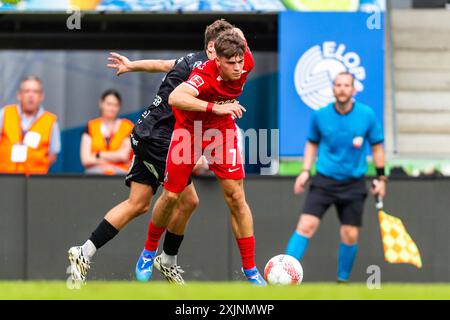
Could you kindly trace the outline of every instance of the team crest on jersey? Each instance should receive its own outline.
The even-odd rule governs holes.
[[[195,75],[187,82],[190,84],[197,88],[198,88],[204,84],[204,80],[199,75]]]
[[[353,145],[356,149],[360,149],[362,147],[364,140],[364,138],[360,136],[353,138]]]

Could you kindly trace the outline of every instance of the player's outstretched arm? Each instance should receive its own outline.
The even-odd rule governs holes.
[[[222,104],[222,105],[213,104],[208,107],[209,102],[197,98],[197,92],[190,86],[184,83],[175,88],[169,96],[168,102],[172,106],[178,109],[187,111],[204,112],[211,112],[217,115],[222,116],[230,115],[239,118],[241,118],[244,112],[246,111],[244,107],[238,104],[238,102]]]
[[[158,73],[162,72],[166,73],[170,71],[175,64],[176,60],[166,60],[154,59],[142,60],[130,61],[127,57],[111,51],[109,58],[107,60],[111,62],[106,66],[109,68],[116,69],[117,71],[116,76],[129,72],[145,72]]]

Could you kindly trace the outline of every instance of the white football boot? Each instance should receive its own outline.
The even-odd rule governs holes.
[[[185,272],[179,267],[181,266],[175,265],[168,267],[164,266],[161,262],[161,255],[160,255],[155,258],[154,263],[155,268],[160,271],[169,283],[179,284],[184,286],[185,282],[181,274]]]
[[[78,246],[74,246],[68,250],[68,258],[70,262],[70,274],[73,282],[85,282],[87,273],[90,267],[90,262],[88,258],[83,254],[82,247]]]

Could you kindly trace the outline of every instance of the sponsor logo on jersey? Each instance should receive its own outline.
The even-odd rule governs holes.
[[[233,103],[236,102],[236,99],[232,99],[230,100],[214,101],[214,104],[222,105],[223,104]],[[223,98],[219,96],[218,98],[220,99]],[[224,97],[223,99],[225,99]]]
[[[187,82],[197,88],[201,87],[204,83],[204,80],[199,75],[195,75]]]

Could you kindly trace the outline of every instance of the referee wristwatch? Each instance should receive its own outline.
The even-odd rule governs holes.
[[[387,182],[388,179],[386,175],[385,174],[385,167],[379,167],[381,168],[376,168],[377,180],[385,182]]]
[[[308,173],[309,177],[311,177],[311,170],[309,169],[302,169],[301,173],[306,172]]]

